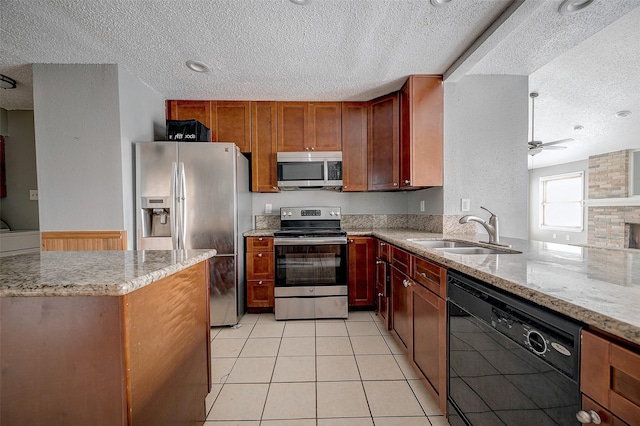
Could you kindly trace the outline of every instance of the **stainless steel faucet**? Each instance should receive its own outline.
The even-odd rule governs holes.
[[[499,228],[498,217],[493,213],[484,207],[480,208],[485,210],[491,214],[491,216],[488,223],[483,219],[477,216],[471,215],[466,215],[462,217],[459,221],[459,223],[464,224],[472,221],[480,223],[486,230],[489,236],[489,244],[501,245],[499,239]]]

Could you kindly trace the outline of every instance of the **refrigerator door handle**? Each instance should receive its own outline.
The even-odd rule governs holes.
[[[178,226],[177,207],[177,197],[176,190],[178,168],[176,162],[172,162],[171,181],[170,193],[171,205],[170,219],[171,221],[171,229],[172,249],[174,250],[178,249],[178,239],[177,230]]]
[[[187,202],[186,193],[187,195],[186,186],[185,169],[184,162],[180,162],[179,165],[180,189],[181,212],[181,216],[180,220],[181,226],[181,249],[186,249],[185,245],[187,229]]]

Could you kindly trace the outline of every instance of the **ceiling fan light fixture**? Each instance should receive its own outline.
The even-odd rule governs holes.
[[[5,89],[14,89],[18,86],[15,80],[9,77],[2,74],[0,74],[0,88]]]
[[[597,0],[564,0],[561,4],[559,8],[559,13],[563,15],[567,15],[574,14],[580,12],[593,5]]]
[[[623,110],[615,113],[615,116],[618,118],[625,118],[631,115],[631,111],[627,110]]]
[[[531,156],[533,156],[542,152],[543,149],[539,147],[534,147],[536,148],[529,148],[528,150],[528,154]]]
[[[441,7],[446,5],[452,1],[453,0],[430,0],[431,5],[435,7]]]
[[[580,125],[575,125],[577,126],[574,126],[573,130],[577,132],[580,132],[584,130],[584,126]]]
[[[193,60],[189,60],[186,62],[186,66],[191,70],[195,72],[202,73],[206,73],[210,71],[210,67],[202,62],[197,61]]]

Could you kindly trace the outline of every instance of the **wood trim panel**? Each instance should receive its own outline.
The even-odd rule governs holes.
[[[127,250],[127,235],[126,231],[45,231],[41,233],[41,239],[42,251],[91,251],[114,250]]]

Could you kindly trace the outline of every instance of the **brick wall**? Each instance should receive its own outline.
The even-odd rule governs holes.
[[[629,150],[624,150],[615,152],[589,157],[588,190],[588,199],[617,198],[628,197],[629,177]]]
[[[636,206],[604,206],[600,207],[588,207],[588,245],[613,248],[627,248],[629,244],[629,223],[640,224],[640,208]]]

